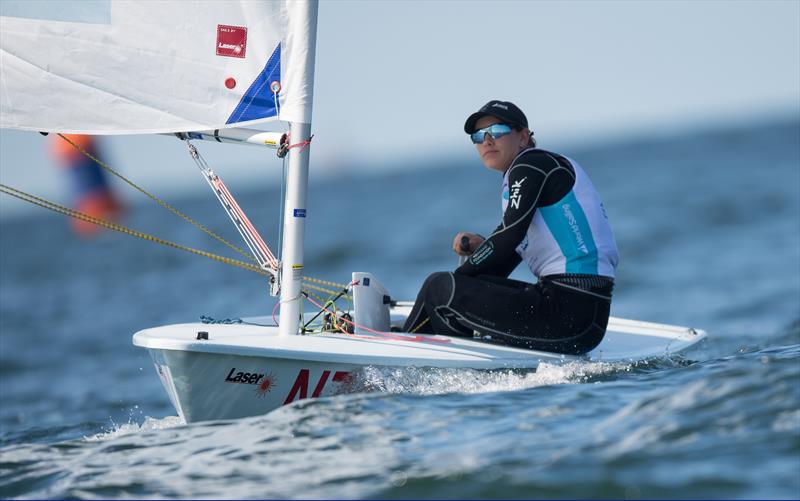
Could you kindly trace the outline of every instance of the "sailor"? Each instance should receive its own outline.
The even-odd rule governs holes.
[[[102,158],[99,149],[98,140],[95,136],[72,134],[57,135],[49,136],[50,151],[57,164],[67,173],[72,189],[72,208],[83,213],[96,218],[114,221],[120,219],[123,211],[123,206],[108,181],[105,171],[101,168],[99,163],[89,157]],[[80,219],[71,219],[73,232],[83,237],[93,236],[104,228]]]
[[[502,221],[486,238],[476,233],[460,232],[454,238],[453,249],[457,254],[470,257],[453,272],[437,272],[429,276],[423,285],[403,330],[466,337],[478,336],[491,342],[537,350],[576,355],[588,353],[603,340],[608,321],[618,252],[612,231],[600,198],[586,173],[577,162],[562,155],[538,148],[524,113],[511,102],[493,100],[468,117],[463,130],[470,136],[484,165],[502,175]],[[509,275],[523,260],[539,281],[530,283],[509,279]]]

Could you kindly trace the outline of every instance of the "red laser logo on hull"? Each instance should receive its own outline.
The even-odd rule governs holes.
[[[260,397],[264,397],[268,393],[275,387],[276,382],[276,378],[273,373],[269,373],[260,383],[256,391],[256,395]]]

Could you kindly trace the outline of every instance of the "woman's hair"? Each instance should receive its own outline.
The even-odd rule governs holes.
[[[537,142],[534,137],[534,133],[533,131],[529,131],[529,141],[528,146],[531,147],[535,148],[537,146]],[[524,128],[516,125],[514,127],[515,130],[520,131]]]

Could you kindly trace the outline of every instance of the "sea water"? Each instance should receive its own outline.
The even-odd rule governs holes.
[[[2,218],[0,241],[0,497],[32,498],[692,498],[800,498],[800,121],[778,121],[560,150],[585,166],[603,198],[622,253],[612,311],[615,316],[703,328],[710,337],[694,350],[681,356],[640,362],[545,364],[537,372],[367,368],[362,375],[365,393],[301,401],[260,417],[183,425],[174,412],[145,351],[130,345],[132,332],[152,326],[196,320],[202,315],[220,318],[268,314],[274,303],[261,276],[115,233],[87,241],[73,238],[63,217],[42,211]],[[352,271],[372,271],[397,299],[412,299],[428,272],[452,269],[457,261],[449,249],[453,233],[464,230],[488,233],[500,221],[499,178],[476,162],[432,162],[412,170],[354,171],[311,184],[308,208],[306,270],[312,276],[345,283]],[[144,203],[131,207],[125,224],[185,244],[225,254],[226,249],[159,207]],[[270,242],[276,242],[279,190],[249,191],[240,187],[236,195]],[[239,241],[214,199],[202,195],[169,201],[232,241]],[[522,267],[513,276],[530,279]]]

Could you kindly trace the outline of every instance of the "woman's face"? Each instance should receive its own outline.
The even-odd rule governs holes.
[[[504,173],[510,166],[512,161],[519,153],[523,149],[528,145],[529,137],[527,133],[527,129],[518,130],[512,129],[511,133],[495,139],[487,134],[483,142],[476,144],[477,151],[482,161],[486,167]],[[500,119],[488,115],[480,118],[476,123],[475,129],[478,130],[499,123],[503,123]]]

